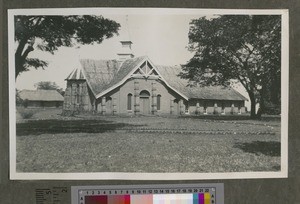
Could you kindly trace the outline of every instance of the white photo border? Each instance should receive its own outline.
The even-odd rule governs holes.
[[[49,9],[41,8],[35,9],[8,9],[8,42],[9,64],[9,138],[10,180],[202,180],[225,179],[243,179],[266,178],[288,178],[288,115],[289,71],[289,11],[286,9],[195,9],[155,8],[53,8]],[[80,15],[84,14],[89,15],[102,13],[101,15],[110,14],[126,15],[133,14],[143,14],[162,15],[177,14],[196,15],[200,14],[207,15],[215,14],[230,15],[281,15],[282,30],[281,43],[281,172],[239,172],[217,173],[127,173],[115,172],[93,173],[22,173],[16,172],[16,121],[15,86],[14,34],[14,15]]]

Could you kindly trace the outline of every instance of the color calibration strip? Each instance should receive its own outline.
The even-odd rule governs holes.
[[[139,185],[117,186],[72,186],[72,204],[224,204],[224,185],[219,183],[217,184],[197,184],[191,185],[187,184],[163,185],[145,185],[137,186]]]
[[[132,190],[95,190],[97,189],[91,190],[89,189],[80,191],[79,196],[80,204],[215,204],[215,188],[208,188],[194,189],[191,188],[187,189],[154,189]],[[155,194],[146,194],[150,192]],[[191,193],[196,192],[198,193]]]
[[[149,195],[151,194],[145,195],[111,195],[105,196],[107,195],[85,196],[82,200],[81,204],[215,204],[215,201],[214,196],[209,193],[200,193],[198,194],[159,194]]]

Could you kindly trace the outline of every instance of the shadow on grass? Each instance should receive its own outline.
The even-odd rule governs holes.
[[[142,126],[140,125],[135,125],[124,123],[115,123],[111,121],[103,120],[57,120],[51,119],[53,120],[39,120],[29,121],[26,123],[22,123],[16,124],[16,132],[17,136],[35,135],[46,134],[70,133],[101,133],[114,130],[125,127]]]
[[[253,141],[255,142],[247,143],[236,143],[234,146],[234,148],[238,148],[248,153],[253,153],[257,155],[260,153],[265,155],[268,156],[274,156],[272,157],[280,156],[281,154],[280,142],[275,142],[269,141],[271,142],[259,141]]]
[[[237,114],[231,115],[223,115],[217,114],[219,115],[197,115],[179,116],[182,118],[193,118],[198,119],[215,120],[239,120],[237,121],[246,120],[259,120],[257,119],[253,119],[249,116],[251,115],[235,115]],[[281,117],[277,115],[263,115],[261,119],[258,121],[266,121],[264,122],[273,121],[280,121],[281,119]]]

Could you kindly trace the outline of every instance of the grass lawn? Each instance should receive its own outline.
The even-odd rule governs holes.
[[[280,124],[278,120],[267,121],[237,120],[214,120],[199,118],[184,117],[180,118],[166,117],[148,117],[144,116],[136,117],[97,116],[83,115],[72,118],[64,118],[59,115],[59,110],[42,110],[31,119],[17,121],[17,172],[200,172],[235,172],[258,171],[280,171]]]

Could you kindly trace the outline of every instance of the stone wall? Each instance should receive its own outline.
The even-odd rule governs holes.
[[[104,115],[114,115],[118,114],[133,115],[147,114],[162,115],[180,115],[189,114],[193,115],[202,114],[241,114],[246,112],[244,105],[244,101],[207,100],[199,99],[191,99],[188,101],[174,91],[169,88],[161,81],[157,78],[150,78],[146,79],[141,77],[136,77],[130,79],[120,86],[116,88],[102,97],[95,99],[94,95],[89,88],[85,80],[68,80],[64,98],[63,109],[65,113],[74,113],[86,111],[94,111]],[[131,108],[128,107],[128,95],[131,94]],[[160,104],[158,108],[158,96],[160,96]],[[149,94],[147,95],[141,96],[141,92]]]
[[[63,107],[64,112],[74,112],[91,111],[95,109],[94,100],[93,101],[94,95],[89,93],[90,91],[87,84],[85,80],[68,80],[67,83],[67,87],[65,91]]]
[[[97,100],[98,106],[97,111],[103,114],[109,114],[104,110],[109,110],[112,108],[107,106],[107,98],[111,98],[112,102],[113,110],[109,113],[118,114],[130,114],[134,115],[143,114],[180,114],[174,111],[171,111],[171,105],[170,101],[173,101],[177,99],[183,101],[183,98],[167,87],[159,80],[157,79],[133,78],[135,79],[130,79],[121,86],[113,91],[109,93]],[[143,90],[149,93],[149,98],[141,99],[140,95]],[[131,99],[132,99],[131,103],[132,105],[131,109],[128,109],[128,94],[132,95]],[[157,108],[157,96],[160,95],[160,109]],[[144,105],[149,106],[146,113],[144,113],[145,109]],[[183,102],[181,102],[182,106],[181,108],[184,110]]]

